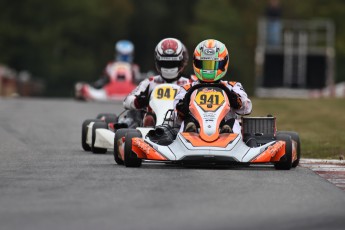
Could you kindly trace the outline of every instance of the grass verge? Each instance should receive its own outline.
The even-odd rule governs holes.
[[[345,99],[264,99],[252,98],[253,110],[251,116],[266,116],[268,113],[274,115],[277,119],[277,128],[281,131],[295,131],[299,133],[301,139],[302,157],[310,158],[339,159],[339,155],[345,155]]]

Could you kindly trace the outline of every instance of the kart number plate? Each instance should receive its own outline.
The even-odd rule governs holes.
[[[166,86],[162,86],[164,87],[159,87],[155,89],[154,94],[153,94],[155,99],[164,100],[174,100],[175,97],[177,93],[177,89],[172,88],[174,87]]]
[[[225,101],[224,96],[221,89],[213,88],[204,88],[200,90],[199,90],[196,95],[194,101],[205,111],[216,111],[219,107],[223,105],[224,101]]]

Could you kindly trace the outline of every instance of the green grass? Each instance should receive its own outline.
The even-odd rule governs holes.
[[[268,113],[274,115],[277,119],[277,129],[281,131],[295,131],[299,133],[301,139],[302,157],[309,158],[339,159],[339,155],[345,155],[345,99],[264,99],[252,98],[253,110],[251,116],[266,116]]]

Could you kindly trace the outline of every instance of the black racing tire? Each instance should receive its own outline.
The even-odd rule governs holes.
[[[119,147],[118,142],[121,138],[126,136],[126,133],[130,130],[134,130],[132,129],[128,129],[124,128],[116,131],[114,139],[114,158],[115,162],[119,165],[123,165],[124,163],[123,159],[120,158]]]
[[[99,119],[100,119],[104,120],[107,124],[112,123],[117,123],[118,121],[118,116],[116,114],[108,113],[101,113],[99,114],[98,114],[96,118]]]
[[[91,147],[86,143],[87,135],[87,126],[92,122],[96,122],[101,120],[95,119],[88,119],[86,120],[82,123],[82,131],[81,140],[82,148],[86,151],[91,151]]]
[[[289,131],[278,131],[277,134],[283,134],[291,136],[291,139],[297,143],[297,150],[296,148],[297,154],[297,159],[292,163],[292,167],[294,168],[297,167],[300,161],[301,155],[301,143],[299,135],[297,132]]]
[[[91,149],[92,153],[99,154],[103,154],[107,152],[107,149],[105,148],[99,148],[94,146],[96,137],[96,129],[102,128],[107,129],[108,127],[108,125],[103,121],[98,121],[93,124],[92,131],[92,140]]]
[[[141,139],[142,135],[141,132],[138,130],[134,130],[132,131],[128,131],[125,137],[124,155],[125,157],[124,161],[124,165],[127,167],[140,167],[142,163],[142,159],[138,158],[136,154],[132,151],[132,138],[136,137],[140,137]]]
[[[277,140],[280,140],[285,141],[286,145],[285,146],[285,155],[281,158],[279,162],[274,163],[274,165],[275,169],[280,170],[290,170],[292,166],[292,140],[290,135],[282,134],[277,134],[276,137]]]

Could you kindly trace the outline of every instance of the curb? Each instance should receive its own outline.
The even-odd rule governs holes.
[[[345,165],[345,160],[341,160],[327,159],[319,159],[305,158],[301,158],[300,161],[300,163],[314,163],[331,164],[336,164]]]
[[[345,191],[345,161],[343,160],[336,160],[318,159],[314,159],[302,158],[300,161],[300,166],[307,168],[308,168],[313,171],[320,176],[324,178],[330,182],[344,191]]]

